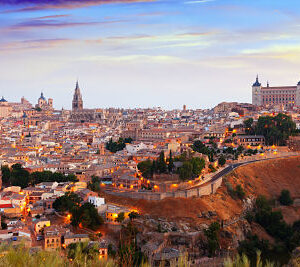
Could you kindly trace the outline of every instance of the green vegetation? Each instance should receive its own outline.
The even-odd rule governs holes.
[[[120,212],[122,213],[119,213],[117,218],[116,219],[117,222],[121,223],[125,220],[125,216],[124,212]]]
[[[218,160],[218,164],[221,166],[224,166],[226,164],[226,160],[224,156],[225,155],[221,155]]]
[[[296,221],[293,225],[288,225],[283,219],[281,211],[272,211],[271,201],[267,200],[265,196],[259,196],[256,200],[255,206],[252,212],[250,212],[246,215],[246,219],[250,222],[254,221],[262,226],[269,235],[275,239],[276,243],[273,245],[265,240],[259,240],[257,236],[249,235],[246,240],[240,243],[239,252],[247,254],[253,261],[255,261],[254,252],[258,250],[262,251],[263,259],[266,260],[270,260],[278,262],[282,265],[282,264],[286,264],[289,260],[291,253],[296,247],[300,246],[300,221]]]
[[[6,186],[19,186],[22,188],[28,187],[29,185],[33,185],[44,182],[66,182],[70,181],[74,182],[79,181],[74,174],[65,175],[61,173],[53,173],[50,171],[37,172],[29,173],[26,169],[22,167],[22,165],[17,163],[17,164],[12,165],[11,169],[7,166],[1,166],[3,183]]]
[[[229,258],[224,262],[224,267],[251,267],[249,266],[258,267],[273,267],[275,266],[274,263],[273,263],[269,261],[263,262],[261,259],[261,252],[259,251],[256,252],[256,257],[257,259],[255,263],[250,260],[245,254],[242,254],[242,256],[238,255],[233,259]]]
[[[146,261],[147,260],[143,254],[140,250],[137,245],[137,241],[136,239],[138,231],[137,228],[133,225],[131,221],[125,226],[122,226],[122,228],[120,234],[119,251],[118,249],[116,260],[117,260],[118,266],[124,266],[128,267],[135,266],[143,266]]]
[[[232,186],[228,181],[226,184],[227,190],[229,194],[233,199],[237,199],[238,198],[242,200],[243,198],[244,200],[245,194],[245,193],[241,185],[237,185],[235,189],[234,190]]]
[[[100,185],[101,181],[99,177],[98,176],[94,176],[94,174],[91,178],[91,179],[90,183],[89,181],[87,186],[88,188],[88,189],[92,190],[90,191],[99,192],[100,190]]]
[[[66,258],[61,256],[61,251],[49,252],[42,250],[36,252],[32,252],[28,249],[23,246],[19,246],[12,248],[2,246],[0,249],[0,267],[38,267],[36,266],[47,267],[49,266],[54,267],[81,267],[79,266],[92,267],[96,266],[99,267],[113,267],[117,265],[112,259],[106,260],[99,260],[99,252],[91,251],[87,254],[79,249],[76,249],[73,255],[73,260],[71,261]]]
[[[249,119],[244,122],[244,125],[246,130],[246,134],[264,135],[266,141],[266,145],[286,145],[286,142],[289,137],[297,132],[296,128],[296,124],[295,124],[290,116],[280,113],[275,116],[263,116],[259,117],[258,121],[254,126],[253,119]]]
[[[192,148],[193,150],[200,153],[204,154],[208,156],[210,161],[213,162],[214,160],[214,158],[215,150],[206,146],[199,140],[197,140],[193,143]]]
[[[194,158],[188,159],[184,161],[182,167],[179,168],[179,176],[181,180],[193,179],[199,176],[200,175],[202,170],[205,166],[205,162],[203,158],[196,157]]]
[[[139,215],[137,212],[133,211],[131,212],[130,212],[128,216],[129,216],[130,220],[132,221],[140,216]]]
[[[79,207],[80,203],[83,201],[81,197],[80,197],[76,194],[72,192],[66,192],[66,194],[56,199],[53,204],[53,208],[57,211],[62,212],[71,211],[73,208],[78,207]]]
[[[124,149],[125,148],[127,143],[132,143],[133,139],[129,137],[130,138],[124,138],[126,139],[120,138],[117,142],[113,142],[112,139],[108,140],[110,141],[106,143],[106,149],[113,153],[115,153]]]
[[[215,167],[211,164],[210,163],[208,167],[209,171],[210,172],[212,173],[217,171]]]
[[[8,185],[19,186],[22,188],[24,188],[28,186],[30,182],[30,175],[28,171],[22,167],[22,165],[17,163],[17,164],[12,165],[11,169],[10,169],[6,166],[1,168],[5,171],[4,172],[3,174],[4,180],[7,184]]]
[[[56,173],[54,173],[50,171],[44,171],[42,172],[34,172],[30,174],[30,183],[33,185],[44,182],[67,182],[71,181],[72,182],[76,182],[78,181],[77,177],[73,174],[65,175],[62,173],[54,172]]]
[[[203,158],[194,157],[188,158],[186,153],[184,153],[174,159],[171,152],[171,150],[167,161],[166,161],[164,156],[164,152],[162,151],[159,156],[158,159],[153,161],[149,160],[143,161],[138,164],[138,168],[139,170],[145,178],[152,178],[154,174],[172,174],[174,170],[174,161],[178,162],[182,162],[182,166],[178,168],[177,172],[182,180],[191,179],[198,177],[205,166],[205,162]]]
[[[209,228],[204,230],[204,233],[207,238],[208,242],[207,247],[208,245],[208,252],[210,257],[211,257],[215,256],[216,252],[219,248],[220,247],[219,242],[219,238],[218,236],[221,228],[219,223],[218,222],[214,222],[210,224]]]
[[[72,192],[67,192],[65,195],[60,197],[55,200],[53,204],[53,208],[57,211],[63,212],[67,212],[71,213],[71,224],[76,227],[80,225],[89,229],[96,230],[103,222],[102,216],[99,216],[97,209],[93,205],[89,203],[85,203],[81,206],[82,199],[76,194]]]
[[[88,245],[88,242],[83,242],[85,243],[80,242],[78,243],[74,243],[70,244],[67,248],[67,256],[69,259],[76,260],[84,260],[84,258],[88,258],[92,259],[97,257],[98,255],[99,257],[99,250],[96,244],[94,244],[91,246]]]
[[[290,195],[290,194],[289,190],[283,190],[282,189],[281,194],[279,197],[279,201],[281,205],[283,205],[288,206],[293,204],[293,201]]]

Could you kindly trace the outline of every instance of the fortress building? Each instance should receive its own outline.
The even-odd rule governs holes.
[[[284,86],[270,87],[268,82],[266,87],[263,87],[259,81],[258,75],[255,82],[252,86],[252,104],[258,106],[268,107],[275,106],[282,106],[286,109],[291,109],[294,107],[300,107],[300,82],[295,86]]]

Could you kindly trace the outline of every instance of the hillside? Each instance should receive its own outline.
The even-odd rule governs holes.
[[[187,199],[181,198],[172,198],[159,201],[151,201],[131,199],[106,195],[107,200],[115,203],[124,205],[138,210],[144,214],[148,214],[154,217],[161,217],[172,220],[177,220],[202,223],[201,222],[209,220],[206,218],[199,218],[200,212],[215,211],[220,219],[227,220],[241,213],[242,209],[242,201],[238,200],[233,200],[228,194],[225,183],[230,183],[234,187],[240,183],[246,192],[246,196],[256,196],[262,194],[268,197],[277,197],[280,193],[282,189],[286,189],[290,190],[292,197],[300,197],[300,156],[287,159],[279,159],[255,163],[240,167],[226,177],[224,182],[215,195]],[[293,214],[293,221],[299,217],[297,210]]]

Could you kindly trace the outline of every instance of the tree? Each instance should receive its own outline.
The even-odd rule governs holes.
[[[193,150],[200,153],[207,155],[210,157],[214,157],[210,155],[213,154],[213,151],[209,148],[204,145],[200,140],[197,140],[193,143],[192,148]]]
[[[245,130],[245,133],[248,135],[252,135],[254,132],[252,125],[253,125],[253,118],[250,118],[248,119],[243,122]]]
[[[153,169],[153,164],[154,160],[153,162],[150,160],[144,160],[146,161],[139,162],[137,166],[140,172],[142,173],[143,177],[147,178],[151,178],[152,177],[154,172],[155,172],[155,166]]]
[[[172,172],[174,168],[174,161],[172,155],[172,151],[170,150],[168,162],[168,169],[169,173],[173,173]]]
[[[2,218],[1,223],[1,229],[3,230],[7,229],[7,224]]]
[[[204,230],[204,233],[208,240],[208,247],[209,255],[210,257],[214,256],[216,251],[219,247],[219,239],[218,235],[221,227],[219,223],[218,222],[214,222],[210,224],[209,228]]]
[[[125,216],[124,212],[120,212],[122,213],[119,213],[117,218],[116,219],[117,222],[121,223],[125,220]]]
[[[259,117],[258,121],[255,128],[255,134],[258,135],[264,135],[266,142],[267,145],[285,145],[287,140],[292,134],[296,132],[296,124],[295,124],[290,116],[280,113],[274,117],[270,116],[263,116]]]
[[[76,194],[72,192],[67,192],[66,194],[56,199],[53,204],[53,208],[58,211],[64,212],[66,211],[70,211],[70,212],[75,208],[80,206],[78,205],[82,202],[82,198],[80,197]]]
[[[137,212],[133,211],[129,213],[129,217],[131,221],[137,218],[138,218],[139,214]]]
[[[282,205],[288,206],[293,204],[293,201],[290,195],[290,194],[289,190],[282,190],[280,196],[279,195],[279,200]]]
[[[205,160],[203,158],[195,157],[190,160],[190,161],[192,165],[192,174],[193,174],[192,178],[194,178],[198,177],[201,173],[202,170],[205,166]]]
[[[129,138],[122,139],[124,138],[118,138],[120,139],[116,142],[114,142],[113,143],[112,138],[106,143],[106,149],[114,153],[116,153],[118,151],[123,150],[126,146],[127,143],[131,143],[133,140],[133,139],[129,137]]]
[[[182,167],[179,168],[179,175],[181,180],[184,180],[191,179],[193,175],[193,166],[191,162],[187,161],[185,161],[182,166]]]
[[[165,161],[164,151],[161,151],[161,152],[157,161],[157,168],[159,172],[160,173],[166,173],[167,169],[167,165]]]
[[[82,226],[90,229],[95,230],[102,224],[103,224],[103,220],[101,216],[99,215],[97,210],[91,203],[87,202],[78,208],[79,209],[75,216],[73,216],[74,212],[72,213],[72,217],[79,216],[79,220],[78,220],[82,225]]]
[[[22,165],[17,163],[17,164],[12,165],[12,169],[11,173],[10,178],[11,185],[15,186],[19,186],[22,188],[28,187],[28,186],[30,182],[30,176],[29,172],[22,167]]]
[[[224,166],[226,164],[226,160],[224,156],[225,155],[221,155],[218,160],[218,164],[221,166]]]
[[[235,191],[235,193],[239,199],[243,199],[245,197],[245,193],[241,185],[237,185]]]
[[[10,185],[11,173],[11,172],[8,166],[6,165],[5,165],[1,167],[2,175],[2,183],[5,185]]]

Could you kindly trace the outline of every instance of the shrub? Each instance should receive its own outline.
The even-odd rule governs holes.
[[[293,202],[293,201],[290,195],[290,194],[289,190],[283,190],[282,189],[281,194],[279,198],[279,201],[281,204],[282,205],[288,206],[294,203]]]
[[[237,185],[235,191],[236,194],[239,199],[243,199],[245,197],[245,193],[241,185]]]

